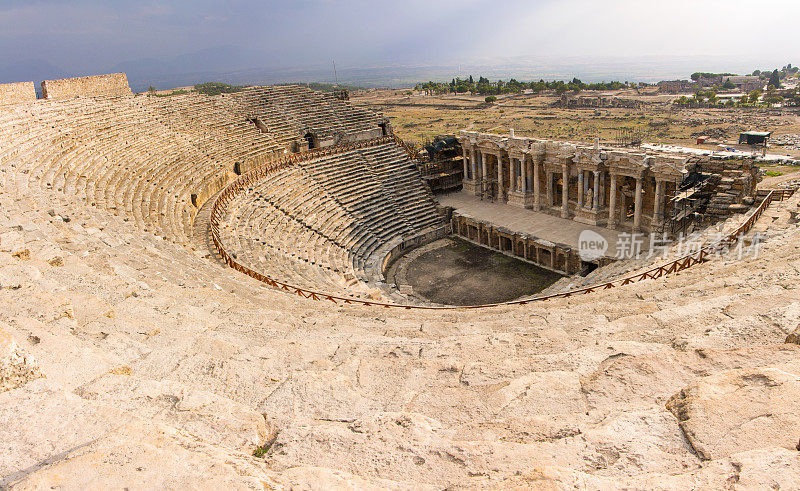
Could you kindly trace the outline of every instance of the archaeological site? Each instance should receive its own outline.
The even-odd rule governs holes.
[[[223,93],[132,91],[125,73],[0,85],[0,489],[475,489],[797,489],[800,485],[800,328],[800,180],[770,183],[755,156],[706,155],[618,142],[539,138],[519,130],[458,127],[422,148],[398,136],[394,121],[341,90],[322,92],[297,84],[240,87]],[[560,109],[629,110],[641,107],[635,100],[562,97],[552,104]]]

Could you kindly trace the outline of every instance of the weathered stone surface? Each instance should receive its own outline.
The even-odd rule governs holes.
[[[691,384],[668,401],[667,406],[675,415],[695,451],[704,459],[715,459],[727,457],[737,452],[773,446],[795,449],[800,436],[800,412],[787,401],[800,401],[800,360],[786,364],[743,370],[733,370],[710,376]]]
[[[82,96],[120,96],[131,95],[131,90],[125,73],[108,74],[52,80],[41,81],[41,85],[44,99],[58,99]]]
[[[8,476],[17,473],[27,473],[46,464],[50,459],[57,458],[64,453],[86,444],[132,419],[119,411],[101,404],[83,399],[62,389],[53,381],[39,378],[16,389],[0,393],[0,438],[3,449],[0,453],[0,476]]]
[[[156,488],[169,489],[261,489],[278,485],[266,469],[251,457],[228,453],[189,438],[168,426],[135,421],[114,428],[98,438],[85,440],[46,460],[5,478],[16,489],[38,489],[56,487],[67,489],[105,489],[109,488],[134,489]]]
[[[31,82],[21,82],[0,84],[0,106],[25,102],[35,101],[37,97],[36,95],[34,82],[30,81]]]
[[[0,322],[0,392],[20,387],[31,380],[42,377],[37,365],[33,358],[25,353],[16,342],[9,332],[4,328],[4,324]]]
[[[41,272],[35,266],[27,264],[13,264],[0,267],[0,289],[18,289],[30,284],[35,281],[41,278]]]
[[[209,392],[193,389],[177,382],[167,381],[141,380],[132,375],[129,367],[127,370],[116,370],[117,374],[106,375],[76,390],[81,397],[92,400],[101,399],[116,407],[149,421],[160,421],[182,430],[204,441],[250,453],[273,437],[274,431],[270,429],[262,415],[243,405]]]
[[[788,335],[785,342],[800,345],[800,328],[799,326],[796,330]]]

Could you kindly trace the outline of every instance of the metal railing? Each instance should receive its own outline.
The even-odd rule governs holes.
[[[224,215],[227,204],[253,183],[264,179],[268,176],[293,164],[328,155],[332,155],[370,146],[393,142],[403,146],[400,139],[393,135],[387,137],[334,147],[329,147],[291,155],[261,166],[239,177],[225,188],[217,197],[212,206],[210,224],[212,241],[217,252],[228,266],[238,271],[279,290],[304,298],[319,301],[327,301],[337,304],[346,304],[400,309],[433,310],[448,310],[481,309],[503,306],[522,305],[555,298],[563,298],[596,292],[630,284],[649,279],[655,279],[684,270],[692,266],[706,261],[725,247],[729,246],[750,230],[764,211],[772,201],[780,201],[792,195],[795,190],[787,189],[771,190],[759,205],[738,228],[716,243],[704,246],[698,251],[637,274],[612,280],[601,284],[524,300],[468,306],[430,306],[389,303],[342,296],[304,288],[267,276],[238,262],[225,250],[219,235],[219,224]]]

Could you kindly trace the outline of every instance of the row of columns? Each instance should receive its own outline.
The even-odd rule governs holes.
[[[508,153],[509,167],[509,185],[507,190],[504,186],[503,153],[487,152],[473,146],[469,151],[463,150],[464,178],[483,185],[486,181],[488,159],[494,157],[497,161],[498,196],[502,198],[507,192],[520,193],[524,196],[533,193],[531,207],[536,211],[542,209],[540,183],[540,173],[544,162],[525,158],[525,154]],[[608,207],[608,226],[613,229],[617,223],[617,215],[619,178],[627,176],[635,179],[633,230],[640,230],[642,226],[642,204],[643,176],[626,174],[598,169],[582,169],[578,171],[577,202],[579,207],[598,214],[602,208]],[[570,163],[560,163],[561,168],[562,188],[560,208],[560,217],[569,219],[569,177]],[[656,175],[653,215],[653,221],[659,220],[663,211],[666,183],[671,180],[664,176]],[[553,164],[547,164],[552,169],[545,169],[545,195],[547,208],[554,208],[554,179],[557,171],[552,170]],[[532,165],[531,183],[528,182],[528,162]],[[609,179],[609,192],[607,197],[605,184],[607,174]],[[590,201],[588,195],[590,188],[592,192]]]

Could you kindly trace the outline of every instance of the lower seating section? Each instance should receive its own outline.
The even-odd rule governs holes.
[[[225,249],[241,263],[276,279],[283,280],[305,288],[358,296],[375,294],[367,287],[383,280],[374,267],[376,257],[386,253],[393,244],[436,226],[442,226],[442,221],[413,164],[396,144],[388,143],[326,156],[279,170],[238,196],[227,208],[220,232]]]

